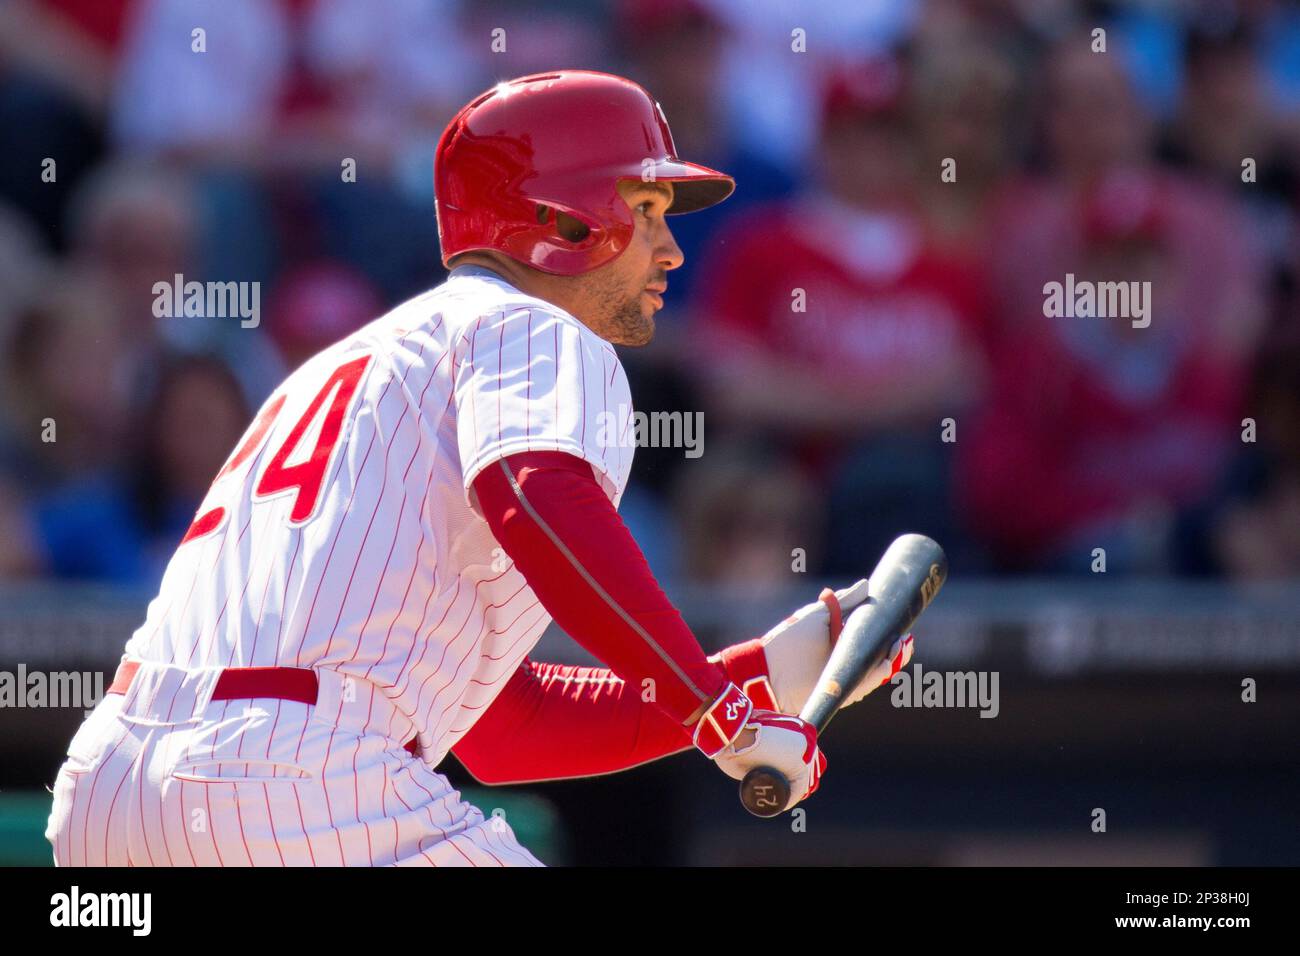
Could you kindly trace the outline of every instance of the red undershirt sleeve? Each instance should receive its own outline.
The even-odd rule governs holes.
[[[585,460],[560,451],[515,454],[493,463],[476,477],[472,486],[480,510],[497,539],[554,620],[578,643],[609,666],[610,672],[588,669],[586,676],[616,677],[627,683],[615,693],[573,692],[575,675],[552,671],[516,674],[474,728],[484,725],[483,739],[499,722],[491,714],[499,702],[503,714],[521,725],[499,741],[499,749],[517,752],[531,747],[513,735],[535,724],[538,737],[557,738],[551,752],[566,748],[591,750],[590,759],[576,758],[582,775],[619,769],[678,750],[682,737],[664,733],[663,723],[684,735],[701,712],[720,695],[729,682],[721,666],[708,660],[690,630],[656,582],[642,554]],[[540,695],[533,710],[518,702]],[[464,752],[477,754],[480,748],[471,744]],[[527,688],[529,679],[539,681],[539,688]],[[596,729],[610,719],[616,726]],[[577,712],[572,723],[568,718],[571,707]]]
[[[591,776],[625,769],[691,748],[691,734],[659,709],[643,703],[638,692],[607,669],[533,662],[526,658],[488,709],[453,748],[453,753],[480,782],[497,785]]]

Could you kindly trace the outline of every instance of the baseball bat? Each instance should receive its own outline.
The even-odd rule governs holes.
[[[895,641],[908,632],[945,583],[949,569],[944,551],[935,541],[923,535],[908,534],[896,538],[882,556],[871,575],[868,599],[851,612],[812,693],[798,716],[815,726],[819,737],[838,710],[844,695],[855,689],[863,677],[882,659]],[[740,800],[747,810],[759,817],[773,817],[783,812],[791,797],[791,784],[778,769],[761,766],[750,769],[740,785]]]

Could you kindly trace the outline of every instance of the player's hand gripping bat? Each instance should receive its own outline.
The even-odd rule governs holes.
[[[851,692],[898,638],[907,633],[944,584],[948,570],[947,559],[941,547],[929,537],[909,533],[894,539],[870,576],[870,598],[850,614],[815,687],[798,716],[815,726],[819,737],[841,705],[844,695]],[[791,785],[781,772],[769,767],[753,767],[739,785],[741,802],[750,812],[763,818],[779,815],[790,801]]]

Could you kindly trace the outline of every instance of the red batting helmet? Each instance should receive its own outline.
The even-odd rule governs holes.
[[[646,90],[630,80],[605,73],[575,70],[532,75],[501,83],[472,100],[454,117],[440,138],[435,160],[435,203],[444,266],[456,253],[493,248],[528,266],[556,275],[578,275],[610,262],[626,248],[634,232],[633,214],[615,188],[619,180],[649,180],[675,183],[669,214],[692,212],[719,203],[734,191],[734,179],[713,169],[679,160],[662,109]],[[557,232],[555,209],[581,221],[590,232],[575,242]]]

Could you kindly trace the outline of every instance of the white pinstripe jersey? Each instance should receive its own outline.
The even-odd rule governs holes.
[[[425,760],[435,765],[484,711],[551,619],[469,502],[467,488],[480,470],[505,455],[528,450],[562,450],[587,460],[616,507],[632,463],[631,402],[626,375],[613,348],[564,310],[523,293],[489,271],[461,266],[438,288],[412,299],[308,361],[270,397],[215,481],[165,572],[159,593],[126,648],[127,656],[195,668],[272,665],[327,668],[377,683],[412,725],[389,731],[403,739],[418,731]]]

